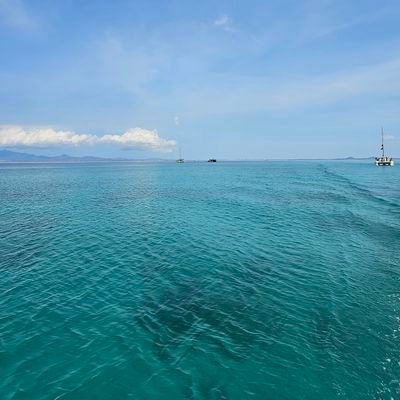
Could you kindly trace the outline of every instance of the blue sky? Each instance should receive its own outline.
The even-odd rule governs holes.
[[[384,126],[387,133],[387,150],[400,157],[400,1],[324,1],[148,1],[0,0],[0,146],[40,154],[83,154],[109,156],[175,158],[179,142],[187,159],[215,158],[226,159],[368,156],[378,153],[380,126]]]

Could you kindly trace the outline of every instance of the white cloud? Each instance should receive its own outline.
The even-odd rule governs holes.
[[[174,122],[176,126],[179,126],[180,124],[180,120],[178,116],[175,116],[174,118]]]
[[[398,15],[399,11],[398,8],[394,8],[383,2],[380,8],[373,7],[372,11],[366,6],[366,11],[360,12],[354,15],[352,12],[351,2],[347,2],[348,6],[345,3],[337,7],[339,2],[315,0],[311,0],[303,3],[304,14],[301,19],[302,25],[302,29],[297,34],[297,40],[301,41],[305,41],[317,39],[336,34],[336,33],[364,25],[379,22],[379,20],[383,20],[389,16]]]
[[[0,0],[0,20],[4,21],[8,25],[17,28],[25,30],[32,30],[36,28],[36,24],[32,17],[28,13],[22,1],[20,0]]]
[[[336,73],[313,76],[288,75],[282,76],[240,76],[232,74],[208,76],[208,85],[197,84],[180,89],[174,93],[174,98],[152,99],[152,105],[158,101],[158,108],[166,108],[175,98],[179,98],[179,102],[174,103],[174,108],[179,110],[186,119],[196,118],[219,114],[266,112],[277,113],[308,109],[318,107],[325,107],[350,101],[357,103],[375,102],[379,99],[397,96],[400,90],[400,57],[377,64],[372,64],[340,71]],[[236,85],[231,85],[234,80]]]
[[[0,146],[9,148],[32,147],[41,148],[71,146],[76,147],[84,145],[94,145],[101,144],[116,145],[125,149],[140,149],[159,152],[171,152],[175,147],[177,143],[173,140],[167,140],[160,137],[156,130],[150,130],[139,128],[132,128],[122,134],[107,134],[100,136],[89,134],[79,134],[69,131],[57,131],[51,128],[36,128],[26,129],[20,126],[0,126]]]
[[[214,20],[214,25],[219,26],[226,26],[229,22],[229,16],[225,14]]]
[[[228,15],[224,14],[225,15],[222,15],[218,18],[213,21],[213,24],[218,27],[223,29],[225,32],[233,33],[237,31],[232,27],[231,19]]]
[[[133,128],[122,134],[109,134],[98,137],[95,136],[97,143],[116,144],[121,146],[124,148],[135,148],[163,152],[169,152],[173,150],[177,143],[173,140],[167,140],[160,137],[156,130],[150,130],[139,128]]]

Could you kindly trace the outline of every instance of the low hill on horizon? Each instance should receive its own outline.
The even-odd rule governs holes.
[[[113,158],[90,156],[71,156],[64,154],[57,156],[50,156],[36,155],[31,153],[19,152],[4,149],[0,149],[0,163],[5,163],[9,162],[20,163],[27,162],[25,163],[44,162],[42,163],[51,162],[77,163],[82,162],[172,162],[175,161],[171,159],[153,158],[138,159],[126,158]],[[368,157],[355,157],[349,156],[347,157],[312,159],[301,158],[291,159],[252,159],[240,160],[220,159],[217,161],[283,161],[287,160],[298,161],[326,160],[339,161],[364,160],[370,160],[376,158],[372,156]],[[196,160],[188,160],[189,161],[196,162]],[[203,160],[197,160],[199,162]]]
[[[140,159],[118,158],[110,158],[91,156],[80,156],[82,157],[71,156],[64,154],[57,156],[47,156],[31,154],[32,153],[17,152],[4,149],[0,149],[0,162],[91,162],[130,161],[168,161],[166,160],[156,158],[152,159]]]

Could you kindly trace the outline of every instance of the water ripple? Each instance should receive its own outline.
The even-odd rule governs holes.
[[[400,335],[400,240],[398,168],[383,171],[365,163],[236,163],[171,165],[167,164],[75,166],[0,167],[0,291],[0,399],[100,399],[121,398],[144,399],[322,399],[387,399],[400,397],[400,365],[398,339]]]

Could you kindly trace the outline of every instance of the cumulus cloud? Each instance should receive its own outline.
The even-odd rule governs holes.
[[[136,148],[164,152],[169,152],[173,150],[177,143],[173,140],[167,140],[160,137],[155,129],[153,131],[140,128],[133,128],[122,134],[107,134],[99,137],[95,137],[97,142],[108,144],[116,144],[126,148]]]
[[[177,143],[173,140],[162,139],[158,134],[156,130],[149,130],[141,128],[133,128],[121,134],[107,134],[100,136],[89,134],[80,134],[70,131],[58,131],[51,128],[33,128],[29,129],[19,126],[0,126],[0,147],[16,148],[27,147],[43,148],[72,146],[75,147],[86,145],[95,145],[99,144],[116,145],[125,149],[140,149],[159,152],[171,152],[175,147]]]

